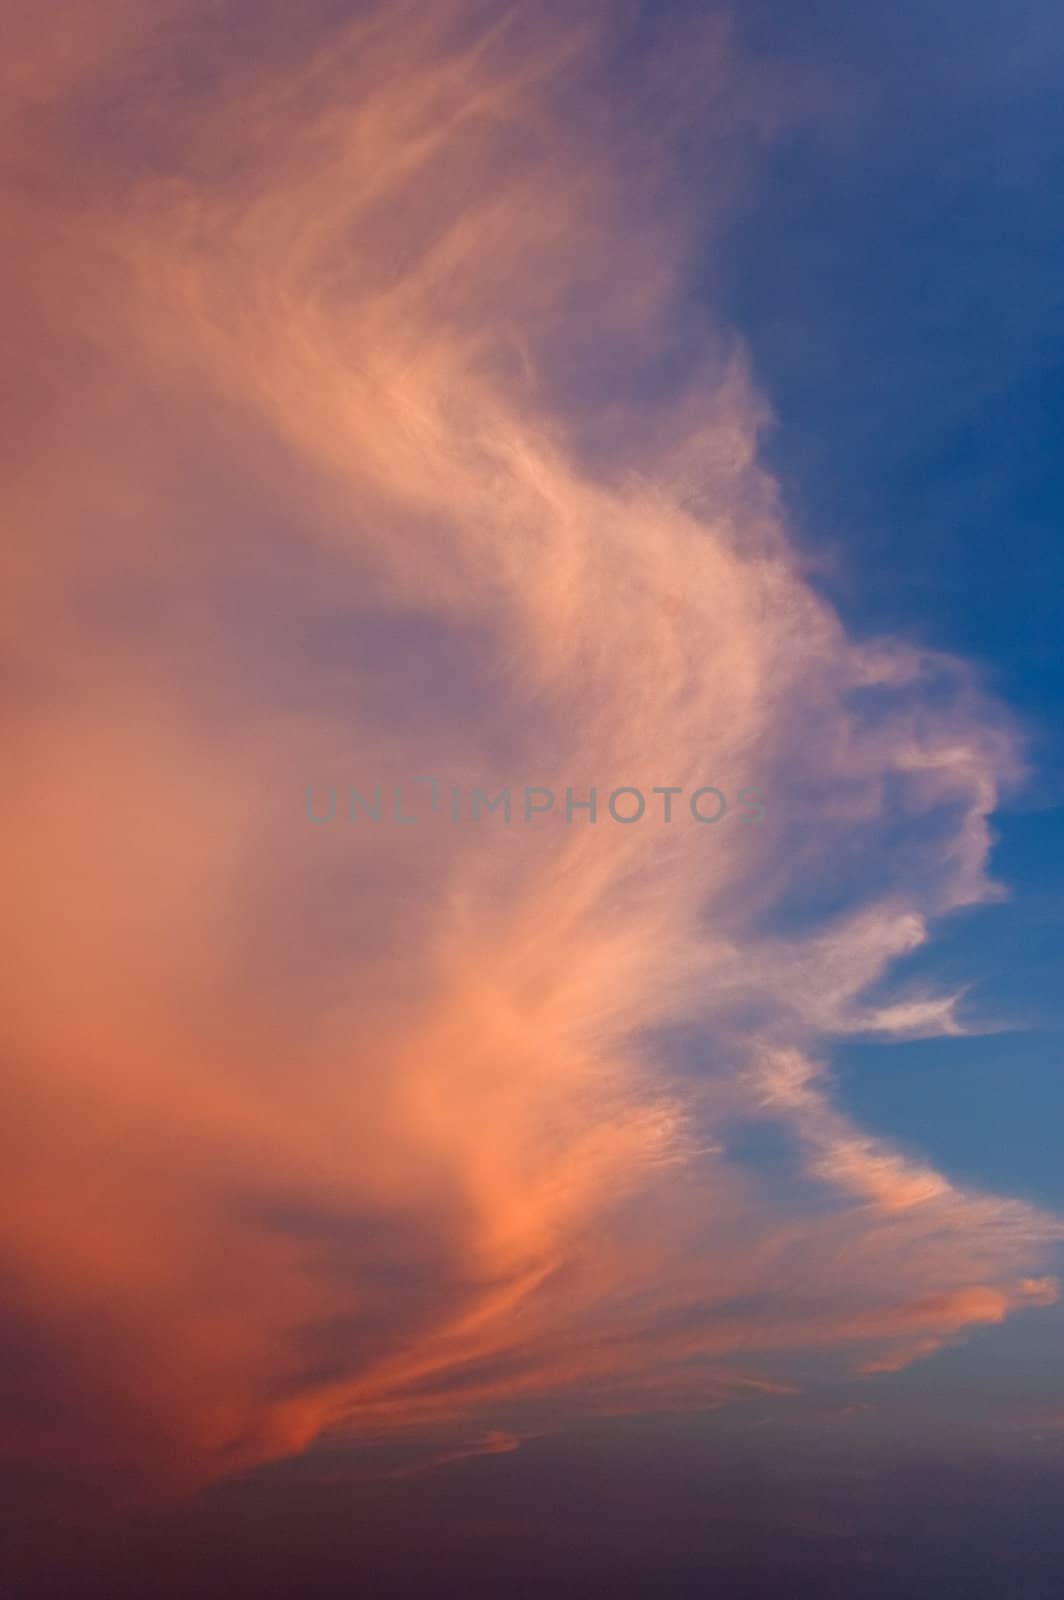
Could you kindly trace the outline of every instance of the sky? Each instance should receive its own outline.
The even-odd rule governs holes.
[[[17,1596],[539,1596],[1046,1597],[1059,1593],[1064,1452],[1061,934],[1064,930],[1060,472],[1064,25],[1049,1],[898,4],[440,0],[173,0],[7,1],[2,79],[4,596],[2,699],[6,732],[0,1391],[5,1568]]]

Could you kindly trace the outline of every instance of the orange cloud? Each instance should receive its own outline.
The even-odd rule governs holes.
[[[566,27],[458,5],[368,7],[346,28],[231,41],[201,16],[94,61],[91,82],[45,51],[24,57],[26,155],[10,176],[16,255],[3,311],[24,361],[32,425],[4,465],[21,539],[10,554],[9,713],[13,761],[2,799],[10,866],[4,1160],[12,1200],[0,1244],[22,1349],[46,1352],[10,1446],[181,1483],[303,1449],[320,1437],[439,1430],[496,1441],[574,1411],[707,1406],[753,1387],[788,1390],[796,1353],[883,1371],[1056,1292],[1039,1273],[1060,1224],[1019,1203],[965,1191],[855,1126],[835,1106],[815,1052],[837,1035],[963,1030],[955,996],[867,997],[895,959],[923,942],[935,914],[989,897],[987,817],[1020,766],[1008,721],[960,664],[890,641],[855,644],[807,584],[756,449],[765,412],[734,339],[706,328],[691,379],[655,400],[646,374],[692,335],[677,321],[687,220],[670,205],[667,158],[639,101],[617,128],[595,94],[595,15]],[[597,825],[309,823],[305,787],[406,783],[425,773],[459,785],[758,787],[768,799],[764,823]],[[731,133],[789,111],[712,35],[707,127],[729,188]],[[726,1127],[739,1118],[779,1122],[800,1154],[788,1203],[727,1152]],[[698,1072],[679,1076],[652,1045],[658,1029],[698,1029]],[[829,885],[836,912],[787,927],[783,897]],[[75,1352],[69,1392],[51,1404],[53,1352]],[[175,49],[211,67],[183,89]]]

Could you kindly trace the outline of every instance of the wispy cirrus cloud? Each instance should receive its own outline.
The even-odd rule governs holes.
[[[894,641],[854,642],[811,587],[756,452],[766,414],[735,338],[692,309],[685,250],[696,223],[677,202],[655,108],[674,80],[661,68],[622,112],[608,108],[598,77],[615,18],[388,5],[338,27],[265,20],[250,59],[233,29],[193,7],[77,76],[50,56],[28,55],[20,120],[27,152],[10,174],[17,255],[5,307],[17,349],[48,349],[48,375],[28,371],[32,444],[5,463],[21,539],[12,554],[8,705],[15,758],[2,802],[13,867],[5,1162],[14,1203],[2,1245],[22,1349],[77,1351],[77,1371],[21,1418],[12,1448],[187,1479],[298,1451],[317,1438],[409,1430],[497,1441],[583,1410],[690,1407],[793,1384],[794,1359],[885,1371],[1056,1294],[1043,1262],[1060,1224],[1021,1203],[968,1191],[851,1123],[818,1062],[833,1037],[958,1031],[955,998],[880,992],[893,962],[922,944],[936,915],[989,898],[987,816],[1021,770],[1014,731],[965,666]],[[770,803],[760,825],[422,828],[307,824],[304,787],[430,773],[459,782],[758,786]],[[699,34],[701,127],[725,215],[745,136],[799,112],[712,27]],[[728,1132],[741,1121],[777,1126],[795,1154],[783,1187],[735,1154]],[[692,1028],[682,1073],[655,1041]]]

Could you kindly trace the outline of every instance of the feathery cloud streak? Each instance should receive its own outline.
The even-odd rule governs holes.
[[[990,897],[987,816],[1021,769],[1013,731],[964,665],[890,640],[855,643],[809,585],[756,452],[765,413],[734,337],[694,307],[688,261],[694,229],[723,226],[747,141],[810,109],[742,60],[715,23],[651,63],[622,111],[603,90],[619,12],[365,5],[346,23],[237,22],[194,6],[104,10],[92,40],[48,47],[27,21],[10,75],[12,255],[3,308],[22,375],[4,470],[18,539],[9,557],[6,698],[15,757],[3,800],[12,865],[4,1160],[14,1201],[2,1240],[19,1394],[11,1448],[109,1471],[193,1479],[303,1449],[321,1435],[513,1438],[581,1411],[686,1408],[792,1383],[809,1359],[868,1373],[897,1367],[1056,1293],[1043,1262],[1059,1224],[1020,1203],[967,1191],[854,1126],[835,1105],[822,1054],[841,1034],[917,1035],[963,1029],[956,996],[881,993],[891,963],[921,945],[935,916]],[[303,813],[305,786],[421,772],[497,788],[508,781],[759,786],[772,803],[759,827],[316,828]],[[705,144],[710,216],[685,215],[670,163],[681,108]],[[795,1153],[785,1181],[734,1153],[732,1129],[770,1124]],[[686,1029],[683,1071],[666,1041]]]

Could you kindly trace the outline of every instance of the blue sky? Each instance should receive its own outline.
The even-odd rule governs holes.
[[[738,30],[771,57],[778,51],[827,73],[848,103],[838,122],[783,133],[759,154],[711,292],[722,291],[777,418],[764,446],[823,589],[854,629],[899,633],[972,658],[1021,719],[1028,741],[1029,783],[997,816],[993,872],[1010,891],[1010,902],[951,917],[910,967],[972,984],[972,1013],[1012,1029],[980,1038],[848,1046],[837,1054],[843,1095],[864,1120],[929,1152],[957,1177],[990,1182],[1058,1205],[1064,1196],[1058,1135],[1064,1106],[1064,655],[1061,646],[1064,559],[1064,210],[1058,199],[1064,185],[1064,23],[1051,4],[929,4],[850,7],[833,4],[744,6]]]

